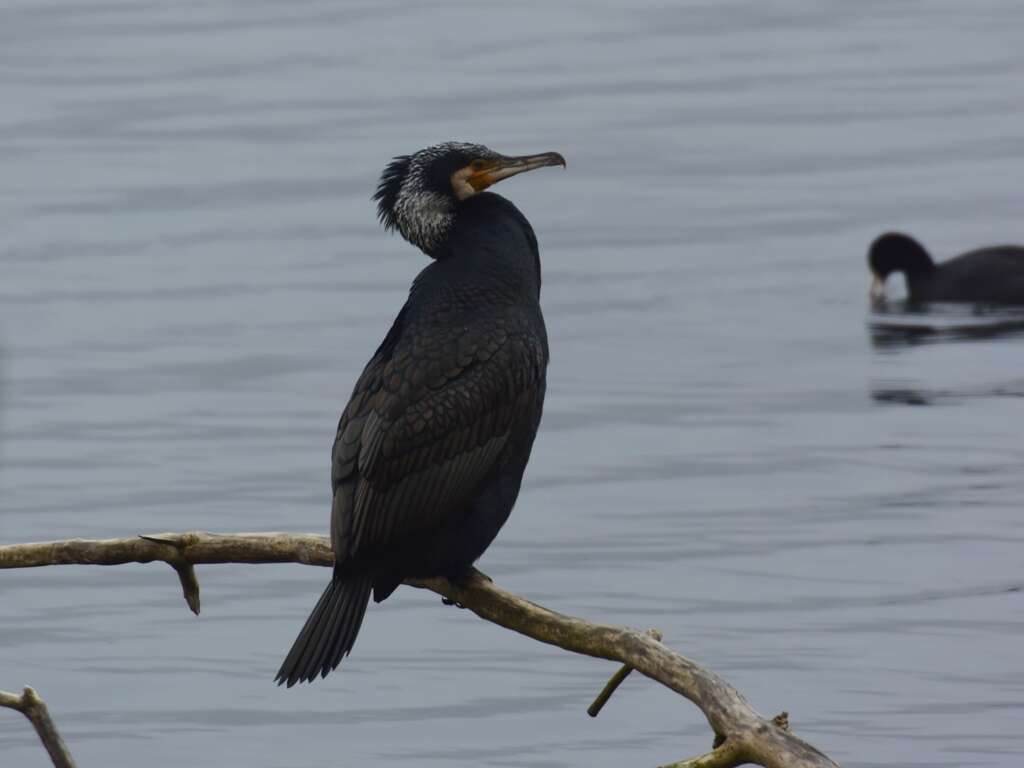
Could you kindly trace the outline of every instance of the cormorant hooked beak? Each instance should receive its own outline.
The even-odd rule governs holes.
[[[873,274],[873,278],[870,289],[869,295],[873,301],[880,301],[884,300],[886,296],[884,279],[877,274]]]
[[[543,167],[560,165],[566,168],[566,162],[563,156],[556,152],[547,152],[542,154],[514,157],[498,156],[492,159],[476,160],[470,167],[470,174],[464,179],[476,192],[480,192],[497,182],[520,173]]]

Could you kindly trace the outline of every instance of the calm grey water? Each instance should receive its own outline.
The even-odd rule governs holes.
[[[1024,444],[1021,316],[941,307],[926,315],[870,311],[864,249],[882,229],[906,229],[943,257],[980,244],[1023,240],[1021,181],[1024,177],[1024,3],[1011,1],[605,3],[223,2],[4,0],[0,4],[0,377],[0,542],[111,536],[179,529],[327,531],[329,443],[354,379],[391,322],[425,257],[377,227],[369,196],[388,158],[443,139],[479,140],[507,153],[560,150],[570,163],[501,185],[536,226],[545,266],[544,306],[552,344],[547,410],[518,508],[481,566],[506,587],[565,612],[663,630],[670,644],[724,674],[767,713],[789,709],[796,730],[848,766],[1020,766],[1024,760]],[[583,712],[614,667],[542,647],[409,589],[370,611],[354,655],[341,673],[311,687],[280,690],[270,680],[328,575],[304,566],[203,567],[203,616],[190,616],[166,565],[109,568],[57,568],[0,574],[0,689],[32,684],[44,694],[82,766],[300,767],[337,766],[651,766],[707,749],[710,735],[698,710],[642,678],[630,679],[597,721]],[[0,764],[28,768],[49,764],[24,719],[0,712]]]

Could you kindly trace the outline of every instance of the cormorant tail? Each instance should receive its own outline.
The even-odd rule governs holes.
[[[323,677],[338,666],[342,658],[351,651],[364,616],[372,587],[372,576],[365,574],[340,576],[336,572],[303,627],[275,678],[278,684],[286,683],[289,688],[299,681],[312,682],[319,673]]]

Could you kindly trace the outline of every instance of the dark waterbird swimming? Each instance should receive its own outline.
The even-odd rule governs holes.
[[[888,233],[880,236],[871,245],[868,256],[869,266],[874,276],[871,293],[875,299],[883,299],[885,279],[893,272],[904,272],[908,297],[911,302],[962,302],[1018,304],[1024,303],[1024,247],[1008,245],[987,247],[968,252],[937,265],[926,250],[913,238],[901,233]]]
[[[447,142],[394,160],[384,171],[375,195],[379,218],[387,229],[395,229],[434,260],[414,280],[406,303],[357,382],[339,423],[332,454],[331,542],[335,557],[333,576],[279,670],[276,681],[289,685],[327,675],[352,649],[370,597],[382,602],[405,578],[443,576],[458,581],[493,541],[516,501],[542,413],[548,358],[547,336],[539,302],[541,279],[538,243],[530,223],[510,201],[484,190],[498,181],[525,171],[566,163],[557,152],[509,158],[480,145]]]

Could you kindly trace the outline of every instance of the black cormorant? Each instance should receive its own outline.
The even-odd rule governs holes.
[[[891,272],[904,272],[909,300],[921,302],[931,301],[1024,304],[1024,247],[1008,245],[982,248],[965,253],[940,264],[935,264],[928,252],[913,238],[899,233],[888,233],[880,236],[871,245],[868,256],[869,266],[874,276],[871,291],[872,296],[877,299],[884,297],[884,282]]]
[[[353,647],[372,590],[376,602],[386,599],[406,577],[461,577],[492,542],[515,503],[540,420],[545,391],[548,344],[539,301],[541,278],[537,239],[526,217],[507,199],[484,190],[496,182],[522,172],[566,163],[557,152],[509,158],[477,144],[445,143],[397,158],[384,169],[375,197],[380,221],[435,260],[415,278],[407,301],[360,377],[341,417],[332,451],[331,541],[335,557],[334,574],[278,672],[277,681],[289,685],[327,675]]]

